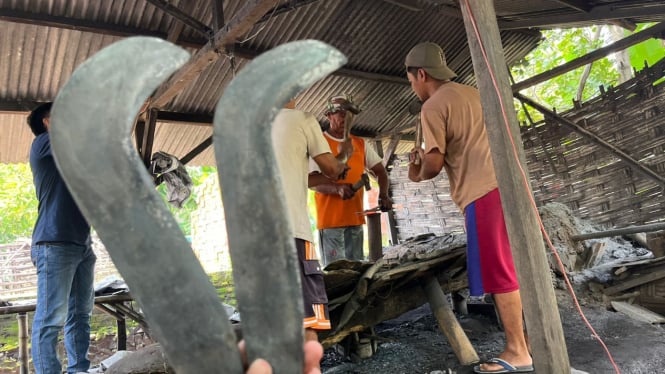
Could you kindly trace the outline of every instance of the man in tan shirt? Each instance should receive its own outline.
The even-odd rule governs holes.
[[[446,65],[445,57],[441,47],[432,42],[423,42],[412,48],[405,60],[407,75],[413,90],[423,103],[421,111],[421,121],[424,146],[418,143],[410,155],[409,178],[415,182],[435,178],[444,168],[448,176],[452,199],[464,213],[467,233],[467,265],[470,291],[471,295],[493,294],[496,306],[506,334],[506,347],[499,356],[473,368],[476,373],[522,373],[533,372],[533,363],[527,346],[522,317],[522,301],[505,224],[498,187],[485,127],[479,93],[475,88],[450,81],[457,75]]]

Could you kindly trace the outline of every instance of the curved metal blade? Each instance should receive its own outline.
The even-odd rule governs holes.
[[[57,96],[52,110],[50,135],[57,164],[77,203],[106,246],[112,258],[144,312],[150,325],[176,372],[197,374],[219,372],[242,373],[243,369],[233,333],[224,309],[215,290],[181,232],[177,223],[155,190],[154,185],[132,144],[130,136],[135,117],[148,96],[179,67],[187,61],[190,54],[172,44],[156,38],[137,37],[123,40],[103,49],[79,67]]]
[[[278,110],[300,91],[340,67],[347,60],[340,52],[323,43],[315,41],[297,41],[280,46],[261,55],[248,64],[228,86],[215,111],[214,145],[225,211],[227,228],[239,309],[243,320],[243,332],[250,361],[258,357],[268,359],[276,373],[302,373],[303,314],[302,293],[293,235],[288,219],[284,197],[272,146],[270,126]]]

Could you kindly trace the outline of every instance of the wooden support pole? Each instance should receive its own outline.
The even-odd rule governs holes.
[[[382,241],[381,218],[381,213],[368,214],[366,216],[368,236],[369,256],[369,261],[375,262],[376,261],[383,257],[382,248]]]
[[[126,321],[124,317],[124,315],[122,318],[116,319],[117,329],[117,349],[118,351],[127,349],[127,344]]]
[[[441,288],[437,279],[432,276],[428,276],[424,278],[423,289],[426,295],[433,313],[438,322],[439,326],[446,337],[451,347],[462,365],[469,365],[479,362],[479,358],[464,331],[457,320],[451,306]]]
[[[533,356],[539,373],[558,374],[570,374],[570,366],[559,313],[542,238],[537,221],[536,208],[531,198],[532,194],[526,173],[526,163],[506,67],[493,2],[484,0],[462,0],[461,5],[467,36],[482,102],[485,121],[503,206],[505,219],[522,294],[523,305]]]
[[[661,222],[663,223],[658,223],[646,225],[634,226],[604,231],[585,234],[574,235],[569,238],[572,240],[577,241],[581,241],[590,239],[611,237],[639,233],[644,233],[665,230],[665,222]]]
[[[19,357],[18,357],[20,365],[19,372],[21,374],[29,374],[28,336],[28,331],[27,312],[21,312],[17,314],[18,326],[18,353]]]

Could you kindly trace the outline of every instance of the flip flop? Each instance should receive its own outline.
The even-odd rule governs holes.
[[[487,363],[496,364],[502,366],[502,369],[494,370],[484,370],[480,368],[480,365],[476,365],[474,368],[474,372],[478,374],[489,374],[512,373],[530,373],[534,371],[533,365],[521,366],[515,366],[502,359],[498,358],[493,358],[485,362]]]

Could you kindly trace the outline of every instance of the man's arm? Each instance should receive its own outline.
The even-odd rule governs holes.
[[[437,148],[433,148],[430,152],[426,153],[419,147],[413,150],[412,150],[409,156],[409,171],[408,176],[411,181],[418,182],[431,179],[437,176],[442,170],[444,163],[444,156]],[[413,161],[419,158],[420,162],[417,164]]]
[[[312,158],[318,166],[321,172],[323,177],[327,177],[329,181],[332,180],[337,180],[341,178],[344,174],[347,169],[347,166],[332,155],[332,153],[323,153]]]
[[[383,211],[387,211],[392,209],[392,201],[389,196],[389,181],[387,172],[381,161],[371,168],[371,172],[372,171],[376,177],[379,185],[379,205]]]

